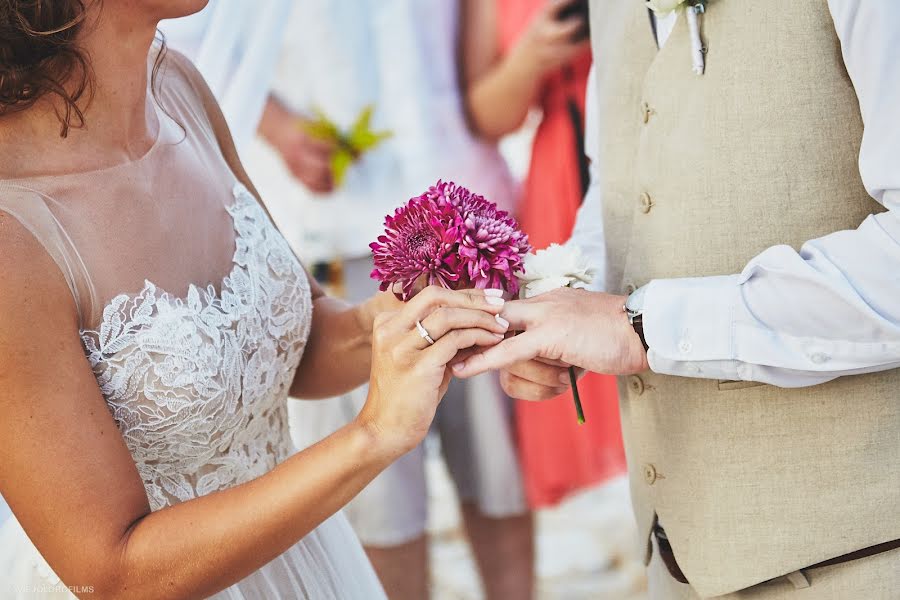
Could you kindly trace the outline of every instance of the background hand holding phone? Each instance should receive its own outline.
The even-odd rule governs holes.
[[[587,0],[550,0],[536,15],[519,41],[514,51],[523,65],[536,70],[542,75],[567,63],[579,53],[589,46],[589,24]]]

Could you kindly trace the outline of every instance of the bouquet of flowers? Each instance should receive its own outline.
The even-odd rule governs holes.
[[[524,257],[531,249],[527,238],[514,218],[483,197],[451,182],[439,181],[423,194],[410,200],[385,219],[385,233],[370,245],[374,255],[372,278],[381,281],[380,290],[392,290],[399,299],[406,301],[427,285],[439,285],[449,289],[490,288],[503,289],[512,296],[519,292],[519,283],[516,273],[521,271]]]
[[[371,129],[371,120],[374,110],[374,106],[370,105],[362,110],[353,124],[348,130],[344,131],[321,110],[317,108],[313,109],[315,119],[302,123],[301,127],[312,138],[334,144],[335,150],[332,155],[330,167],[336,185],[340,186],[343,182],[349,167],[365,153],[375,148],[392,135],[391,131],[375,131]]]

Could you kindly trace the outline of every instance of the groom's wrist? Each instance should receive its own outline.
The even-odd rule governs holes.
[[[638,315],[631,320],[631,324],[635,332],[638,336],[643,347],[645,352],[649,351],[649,346],[646,341],[646,338],[644,332],[643,319],[643,315]]]
[[[624,324],[620,351],[623,357],[623,365],[622,372],[617,374],[622,375],[626,375],[643,372],[649,369],[648,358],[648,348],[642,334],[643,333],[642,324],[640,326],[640,331],[624,311],[620,312],[620,318]]]
[[[596,315],[600,314],[600,324],[605,334],[605,339],[598,338],[594,347],[597,353],[595,361],[591,361],[590,357],[586,357],[585,366],[594,371],[616,375],[627,375],[645,371],[649,368],[647,353],[641,338],[633,326],[625,307],[627,297],[595,292],[591,293],[594,297]],[[584,324],[585,331],[594,331],[597,323],[590,325]]]

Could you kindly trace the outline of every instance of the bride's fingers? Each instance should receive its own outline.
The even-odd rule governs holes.
[[[430,366],[436,367],[448,365],[456,356],[459,351],[476,346],[493,346],[503,341],[503,335],[494,333],[478,328],[469,329],[455,329],[448,332],[432,346],[419,351]]]
[[[480,328],[493,333],[505,334],[510,325],[502,317],[480,310],[461,308],[442,307],[436,310],[421,321],[423,327],[433,340],[438,340],[452,330],[459,329]],[[421,349],[430,345],[416,327],[415,345]]]
[[[418,294],[407,303],[402,313],[409,327],[414,327],[416,321],[421,321],[437,309],[442,307],[476,309],[495,314],[500,313],[505,303],[500,290],[475,290],[453,291],[436,286],[429,286]]]

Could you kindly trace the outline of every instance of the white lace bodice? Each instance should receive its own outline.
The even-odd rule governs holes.
[[[191,285],[186,299],[176,298],[147,281],[139,295],[117,295],[105,308],[98,330],[82,331],[82,341],[104,397],[137,466],[153,510],[243,483],[266,473],[293,451],[288,430],[286,399],[309,334],[312,308],[309,283],[299,262],[255,198],[243,185],[234,185],[234,203],[228,210],[234,223],[236,243],[232,270],[217,293],[212,285],[204,289]]]

